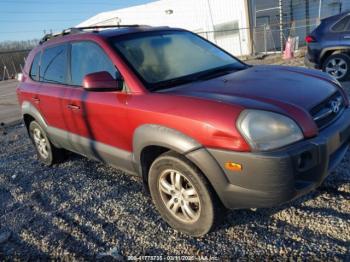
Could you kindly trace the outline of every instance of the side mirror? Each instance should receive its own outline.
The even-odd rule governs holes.
[[[87,91],[121,91],[123,87],[123,81],[120,79],[114,79],[110,73],[106,71],[102,71],[100,72],[99,72],[88,74],[83,78],[83,88]]]

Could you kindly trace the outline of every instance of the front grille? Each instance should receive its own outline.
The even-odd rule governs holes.
[[[327,127],[330,124],[335,120],[342,114],[345,107],[344,99],[340,92],[338,91],[330,97],[318,105],[313,108],[310,112],[315,122],[319,128],[320,129]]]

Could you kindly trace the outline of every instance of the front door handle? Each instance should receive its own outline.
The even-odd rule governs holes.
[[[72,104],[68,104],[67,107],[68,109],[73,110],[79,110],[80,108],[80,106]]]
[[[350,35],[346,35],[345,37],[344,35],[344,39],[350,39]]]

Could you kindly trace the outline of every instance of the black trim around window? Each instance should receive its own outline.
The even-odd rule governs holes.
[[[39,79],[40,71],[40,67],[42,51],[37,52],[34,56],[33,61],[32,59],[31,66],[29,72],[29,78],[34,81],[36,82],[40,82],[37,80]],[[37,65],[36,64],[37,68],[37,73],[35,78],[37,79],[35,79],[33,78],[31,73],[34,65],[34,62],[38,55],[39,55],[39,59]]]
[[[73,88],[79,88],[83,86],[79,85],[74,85],[72,84],[71,67],[71,57],[72,43],[90,42],[98,46],[115,67],[117,73],[122,77],[122,75],[110,57],[104,50],[102,46],[98,43],[94,41],[90,40],[73,40],[62,43],[61,43],[50,45],[44,48],[35,54],[32,63],[31,68],[33,67],[34,61],[36,56],[40,53],[40,57],[38,63],[38,67],[37,72],[36,79],[33,79],[30,74],[31,69],[30,68],[29,75],[30,79],[31,79],[36,82],[41,83],[49,84],[60,85]],[[40,78],[40,72],[42,59],[44,52],[48,49],[53,48],[59,46],[63,46],[65,45],[66,46],[67,56],[67,63],[65,75],[65,82],[63,83],[57,83],[46,81],[41,81]]]

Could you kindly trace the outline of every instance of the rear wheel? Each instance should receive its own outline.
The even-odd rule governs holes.
[[[29,126],[29,131],[30,137],[35,147],[37,152],[38,158],[41,162],[47,165],[51,165],[55,163],[61,162],[64,158],[65,157],[65,153],[63,149],[56,148],[49,140],[47,136],[47,135],[43,129],[36,121],[32,121]]]
[[[171,152],[167,152],[156,159],[151,166],[149,176],[149,185],[153,201],[162,218],[172,227],[177,230],[193,236],[201,236],[209,232],[217,222],[218,216],[221,209],[221,204],[216,195],[203,175],[191,162],[181,155]]]
[[[347,80],[350,74],[350,58],[348,55],[340,53],[341,54],[336,54],[329,56],[326,60],[323,65],[323,71],[329,74],[337,79],[337,80],[342,81]]]

